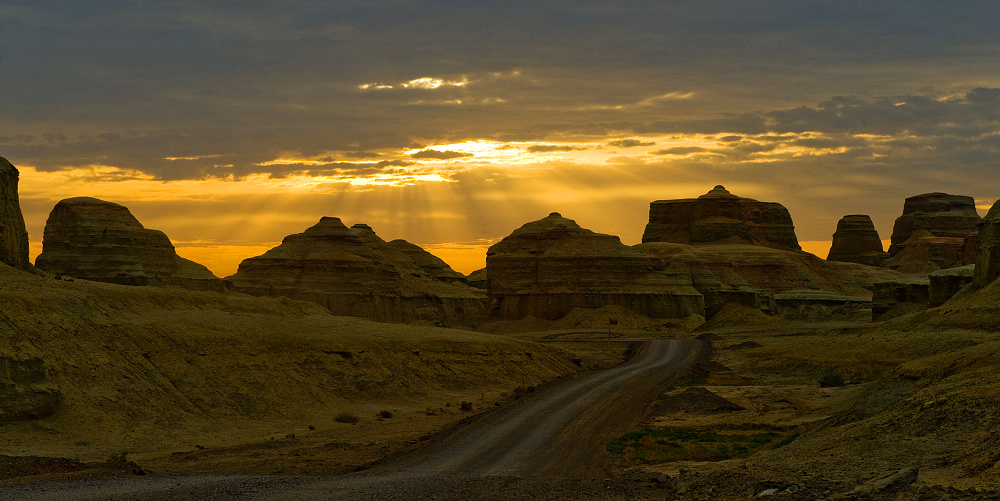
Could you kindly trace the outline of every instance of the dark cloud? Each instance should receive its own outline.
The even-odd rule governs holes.
[[[436,159],[443,160],[466,157],[470,157],[475,156],[471,153],[452,151],[440,151],[432,149],[427,149],[411,154],[410,157],[416,159]]]

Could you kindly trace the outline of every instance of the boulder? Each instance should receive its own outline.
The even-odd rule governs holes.
[[[406,255],[431,277],[449,283],[467,283],[466,276],[452,269],[446,262],[417,245],[402,239],[397,239],[388,242],[388,245],[393,249]]]
[[[748,244],[792,250],[801,250],[796,237],[792,220],[786,208],[778,203],[762,202],[733,195],[721,186],[716,186],[713,190],[695,199],[665,200],[655,201],[650,204],[649,220],[642,238],[642,243],[659,242],[669,242],[687,244]]]
[[[196,289],[223,290],[225,285],[202,265],[178,256],[170,240],[163,232],[145,228],[123,205],[87,197],[64,199],[56,204],[47,220],[43,235],[43,250],[34,263],[39,269],[58,275],[90,280],[128,285],[178,285]]]
[[[978,224],[978,233],[976,241],[976,266],[973,281],[974,287],[981,288],[994,281],[1000,274],[1000,201],[996,201],[987,214]]]
[[[846,215],[838,222],[836,231],[833,235],[831,248],[827,257],[827,261],[849,262],[873,266],[879,266],[889,255],[883,249],[882,243],[871,219],[868,215]]]
[[[26,270],[30,268],[28,241],[28,237],[22,213],[20,209],[18,192],[19,172],[6,158],[0,157],[0,262],[18,268]]]
[[[280,245],[259,256],[243,260],[236,273],[228,278],[239,291],[260,296],[280,296],[317,303],[337,315],[352,316],[391,322],[430,322],[442,324],[475,324],[485,317],[485,299],[482,292],[461,283],[447,283],[432,277],[406,253],[382,240],[368,225],[359,224],[349,229],[338,217],[322,217],[319,222],[302,233],[286,236]]]
[[[701,294],[692,286],[690,276],[684,272],[665,269],[659,259],[622,244],[617,236],[601,234],[582,228],[574,221],[553,213],[543,219],[527,223],[493,246],[487,251],[488,291],[490,305],[489,318],[500,320],[512,320],[533,316],[548,320],[560,319],[576,307],[598,308],[608,305],[619,305],[652,318],[683,318],[705,312]]]
[[[888,251],[890,258],[883,263],[885,267],[912,274],[924,274],[940,269],[951,268],[968,264],[966,239],[976,231],[980,217],[976,211],[974,198],[936,192],[905,198],[903,212],[895,221]]]

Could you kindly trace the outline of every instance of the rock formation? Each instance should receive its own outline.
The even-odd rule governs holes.
[[[491,319],[519,319],[530,315],[547,320],[558,320],[576,307],[597,308],[607,305],[618,305],[653,318],[681,318],[705,312],[702,296],[692,287],[690,277],[683,273],[667,273],[659,259],[622,244],[617,236],[596,233],[580,227],[577,223],[554,212],[543,219],[527,223],[493,246],[487,251],[488,289]]]
[[[981,288],[996,280],[1000,273],[1000,201],[996,201],[987,214],[978,224],[979,231],[976,240],[976,254],[975,269],[973,281],[974,287]]]
[[[749,244],[793,250],[801,250],[796,238],[792,221],[787,209],[778,203],[762,202],[733,195],[721,186],[716,186],[713,190],[695,199],[667,200],[654,201],[650,205],[649,221],[642,238],[642,243],[657,242],[668,242],[688,244]]]
[[[954,268],[950,268],[929,273],[928,277],[929,283],[929,287],[928,302],[930,307],[935,307],[941,305],[973,281],[975,265],[974,264]]]
[[[168,237],[161,231],[146,228],[122,205],[87,197],[63,199],[52,210],[46,223],[43,236],[43,251],[36,259],[36,266],[40,269],[54,274],[96,281],[132,285],[179,285],[191,288],[219,290],[223,289],[223,283],[202,265],[178,256]]]
[[[477,322],[485,316],[485,302],[482,292],[460,283],[446,283],[431,277],[408,255],[378,237],[368,225],[358,224],[351,228],[346,227],[338,217],[323,217],[319,222],[302,233],[286,236],[280,245],[259,256],[243,260],[236,274],[228,278],[239,291],[260,296],[280,296],[315,302],[337,315],[354,316],[383,321],[400,322],[425,321],[446,324],[467,324]]]
[[[905,276],[892,270],[828,261],[807,253],[750,245],[689,245],[666,243],[644,243],[635,246],[638,250],[659,257],[667,268],[684,270],[691,278],[694,286],[705,298],[706,317],[710,318],[729,304],[736,304],[770,313],[800,318],[815,311],[819,319],[823,311],[837,311],[837,316],[842,316],[840,309],[870,302],[874,283],[901,279]],[[785,306],[776,302],[780,298]]]
[[[467,278],[462,274],[452,269],[446,262],[417,245],[402,239],[397,239],[388,242],[388,245],[393,249],[406,255],[411,259],[425,272],[433,278],[449,283],[467,283]]]
[[[965,241],[975,230],[980,218],[971,197],[934,193],[930,193],[906,198],[903,213],[895,222],[888,251],[890,256],[882,265],[905,273],[924,274],[937,270],[961,266],[966,263]]]
[[[0,262],[21,269],[30,269],[28,242],[28,237],[19,203],[18,188],[19,174],[16,168],[4,158],[0,156]]]
[[[58,409],[62,397],[56,385],[48,380],[42,359],[25,356],[16,358],[12,357],[0,356],[0,423],[38,419],[50,416]]]
[[[478,270],[471,272],[467,277],[467,283],[471,286],[480,289],[486,290],[488,286],[487,269],[485,267]]]
[[[875,283],[872,304],[872,321],[879,321],[886,320],[907,314],[923,310],[929,308],[929,280],[925,278],[911,278],[903,279],[885,282]]]
[[[872,266],[878,266],[888,257],[888,253],[884,251],[881,241],[872,221],[868,215],[846,215],[838,222],[836,231],[833,235],[831,248],[827,257],[827,261],[850,262]]]

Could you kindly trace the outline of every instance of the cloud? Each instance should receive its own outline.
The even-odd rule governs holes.
[[[653,155],[686,155],[694,153],[700,153],[710,151],[706,148],[702,147],[673,147],[669,148],[657,150],[651,153]]]
[[[429,159],[446,160],[450,159],[475,156],[471,153],[454,151],[440,151],[432,149],[427,149],[411,154],[410,157],[416,159]]]
[[[532,153],[560,152],[581,151],[590,149],[589,147],[585,147],[564,145],[558,145],[539,144],[526,147],[526,151]]]
[[[607,146],[621,148],[627,148],[643,146],[652,146],[656,144],[655,141],[644,141],[636,139],[624,139],[607,142]]]

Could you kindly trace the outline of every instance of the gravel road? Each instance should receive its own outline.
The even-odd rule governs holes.
[[[638,481],[608,470],[609,459],[603,447],[608,440],[636,426],[646,414],[649,405],[681,368],[694,363],[705,353],[701,342],[692,340],[659,340],[638,342],[633,359],[619,366],[546,385],[508,406],[461,427],[441,441],[361,473],[332,477],[212,476],[142,477],[9,486],[0,493],[0,499],[21,500],[179,500],[183,499],[330,500],[409,499],[598,499],[635,498]]]

